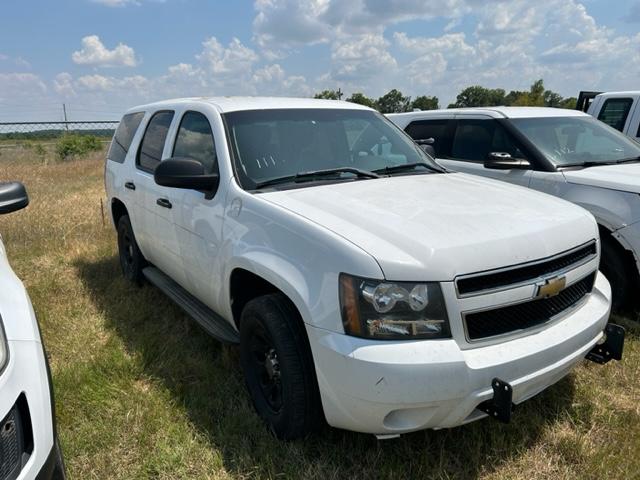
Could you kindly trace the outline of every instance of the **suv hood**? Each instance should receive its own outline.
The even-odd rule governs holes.
[[[459,173],[403,176],[341,183],[261,194],[263,198],[300,215],[344,237],[374,257],[388,280],[451,281],[458,275],[512,265],[557,254],[597,237],[597,226],[592,216],[581,208],[558,198],[501,182]]]
[[[596,166],[577,170],[564,170],[563,173],[567,182],[577,184],[635,193],[640,193],[640,163],[628,163],[630,164]]]

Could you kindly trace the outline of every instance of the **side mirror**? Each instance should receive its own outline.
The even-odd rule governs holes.
[[[435,143],[435,139],[431,137],[432,138],[422,139],[417,139],[413,140],[419,145],[422,150],[433,158],[435,158],[435,150],[433,146]]]
[[[435,159],[436,155],[436,153],[434,147],[431,145],[426,144],[424,145],[420,145],[420,148],[431,157]]]
[[[531,168],[531,164],[525,159],[520,159],[512,157],[509,153],[501,152],[493,152],[488,155],[488,159],[484,163],[484,167],[489,169],[504,170],[525,170]]]
[[[28,196],[25,188],[23,184],[19,182],[12,182],[8,183],[0,183],[0,214],[10,213],[25,208],[29,202]]]
[[[219,181],[219,174],[206,174],[203,165],[198,161],[188,158],[181,158],[177,157],[162,161],[156,168],[154,174],[154,179],[157,185],[175,188],[199,190],[211,191],[217,188]]]

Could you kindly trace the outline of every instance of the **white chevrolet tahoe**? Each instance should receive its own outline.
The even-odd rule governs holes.
[[[637,293],[640,285],[640,145],[614,129],[584,113],[574,110],[534,107],[489,107],[425,111],[388,115],[389,118],[419,143],[430,144],[439,163],[452,170],[484,176],[527,187],[554,195],[578,204],[591,212],[598,223],[602,245],[602,271],[611,283],[614,309],[619,310],[640,307]]]
[[[52,382],[49,367],[38,325],[30,299],[22,283],[16,276],[8,262],[5,249],[0,236],[0,478],[4,480],[43,479],[65,479],[65,468],[57,439]],[[27,207],[28,197],[24,187],[20,182],[0,183],[0,214],[4,215]]]
[[[425,428],[453,427],[489,415],[508,422],[513,404],[524,401],[560,379],[585,357],[601,362],[621,356],[623,330],[608,323],[611,289],[598,270],[600,248],[597,225],[588,211],[551,196],[465,174],[447,173],[395,126],[374,110],[345,102],[277,98],[191,98],[134,107],[123,118],[110,147],[105,171],[108,200],[117,231],[120,260],[125,277],[137,283],[146,278],[179,304],[211,334],[228,343],[239,343],[240,358],[248,390],[256,409],[279,439],[302,437],[325,419],[332,426],[386,437]]]

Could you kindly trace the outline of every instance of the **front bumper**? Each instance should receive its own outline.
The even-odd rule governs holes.
[[[4,418],[18,403],[26,406],[29,423],[24,426],[26,436],[31,439],[22,456],[23,462],[17,479],[50,478],[46,476],[46,470],[51,452],[55,449],[55,436],[51,394],[47,366],[42,344],[37,341],[31,341],[9,340],[9,364],[0,377],[0,418]],[[44,476],[38,476],[42,470]]]
[[[611,292],[607,279],[598,273],[594,289],[583,304],[567,313],[564,318],[535,333],[499,343],[475,348],[460,349],[457,340],[409,341],[395,342],[366,340],[332,332],[307,325],[325,417],[330,425],[345,429],[382,435],[390,435],[428,428],[444,428],[457,426],[487,416],[476,407],[493,396],[492,379],[499,378],[511,384],[513,402],[517,404],[535,395],[562,378],[581,361],[601,338],[609,316]]]

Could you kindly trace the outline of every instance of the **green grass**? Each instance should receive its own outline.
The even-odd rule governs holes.
[[[619,319],[628,329],[624,360],[603,366],[586,363],[554,386],[519,407],[510,426],[486,420],[451,430],[419,432],[381,443],[373,437],[327,428],[308,440],[282,444],[271,437],[255,415],[245,391],[235,349],[219,345],[152,287],[134,288],[123,281],[118,268],[113,227],[102,222],[103,168],[99,153],[82,161],[44,163],[37,159],[0,157],[0,178],[23,180],[33,201],[27,210],[0,218],[0,226],[12,265],[27,287],[37,311],[52,364],[60,436],[71,479],[202,478],[316,478],[324,480],[343,478],[624,479],[640,478],[640,330],[637,323]]]

